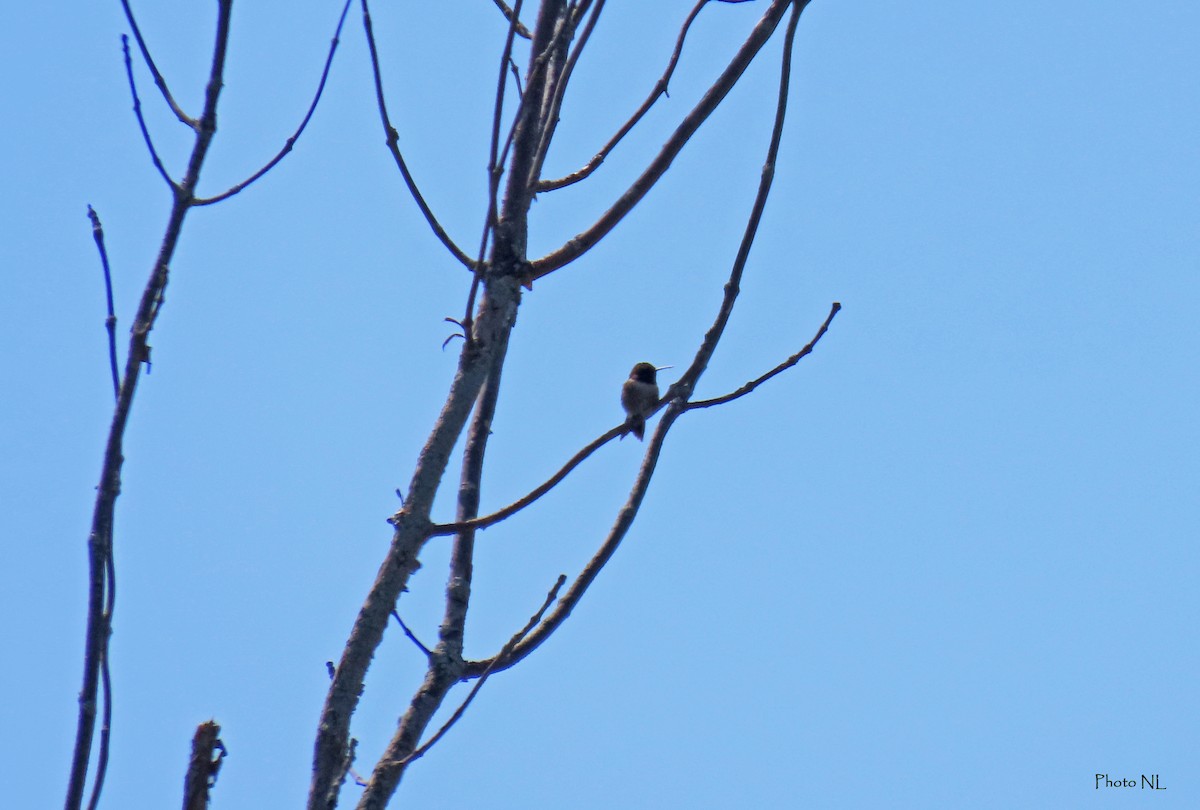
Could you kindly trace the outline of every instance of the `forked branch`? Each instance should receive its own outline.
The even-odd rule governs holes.
[[[570,239],[561,247],[531,263],[530,282],[538,279],[576,259],[592,248],[623,219],[660,179],[686,144],[733,87],[775,29],[792,0],[773,0],[755,27],[722,73],[692,110],[687,114],[663,147],[639,177],[590,227]],[[801,8],[808,3],[800,2]]]
[[[179,121],[192,129],[197,129],[199,122],[186,114],[175,100],[169,90],[165,81],[150,54],[138,25],[127,0],[121,0],[121,4],[127,20],[133,32],[144,60],[166,102]]]
[[[122,37],[124,63],[138,124],[154,165],[172,191],[172,204],[162,240],[133,321],[123,374],[117,374],[114,311],[109,270],[99,217],[89,208],[94,236],[105,266],[110,360],[117,397],[105,447],[88,542],[89,566],[88,612],[85,643],[83,683],[80,691],[78,719],[65,805],[66,810],[80,809],[86,783],[95,732],[97,690],[102,687],[104,701],[99,751],[89,807],[98,806],[107,763],[111,708],[108,651],[115,595],[115,570],[113,559],[115,504],[121,489],[124,437],[143,364],[149,365],[150,349],[148,341],[162,307],[171,264],[188,210],[203,202],[194,196],[200,174],[216,131],[216,109],[223,83],[230,28],[232,0],[218,0],[216,33],[201,115],[194,119],[184,114],[176,103],[151,56],[127,1],[121,3],[146,63],[166,101],[180,121],[194,131],[194,141],[182,179],[177,182],[170,178],[155,148],[146,125],[134,77],[127,35]],[[278,157],[253,179],[260,176],[278,161]],[[330,66],[327,62],[322,84]]]
[[[377,103],[386,137],[386,145],[394,160],[411,195],[418,206],[432,231],[452,255],[468,269],[474,270],[475,263],[453,240],[440,223],[418,188],[399,147],[399,133],[391,122],[384,94],[380,64],[367,0],[362,0],[363,21],[369,49],[376,93]]]
[[[480,674],[477,681],[464,700],[447,721],[424,743],[396,765],[406,766],[428,752],[449,730],[463,715],[492,672],[490,668]],[[524,627],[511,637],[501,650],[494,660],[500,660],[528,635],[531,630],[540,623],[545,613],[557,597],[559,591],[566,581],[566,575],[560,575],[548,593],[540,608],[531,617]]]
[[[725,395],[705,400],[701,400],[687,403],[685,410],[701,409],[724,404],[749,394],[762,384],[795,365],[804,357],[810,353],[827,331],[833,319],[841,308],[841,303],[835,302],[831,305],[830,312],[812,339],[799,351],[764,374],[733,391]]]
[[[561,178],[539,181],[537,188],[539,192],[554,190],[568,186],[586,178],[598,168],[626,135],[636,126],[661,96],[667,95],[669,83],[681,55],[685,38],[694,20],[709,0],[698,0],[681,27],[673,52],[666,68],[643,103],[588,163],[581,168]]]
[[[600,547],[549,615],[531,632],[508,652],[480,661],[468,662],[465,667],[467,678],[514,666],[548,639],[570,614],[617,549],[635,518],[654,472],[666,435],[677,418],[689,410],[687,400],[716,348],[736,300],[742,275],[773,180],[774,168],[785,118],[794,38],[799,19],[808,0],[795,0],[785,36],[775,121],[759,187],[738,253],[725,286],[725,295],[713,325],[706,334],[691,365],[679,382],[671,386],[664,398],[666,409],[650,439],[640,468],[626,503]],[[813,343],[823,334],[840,305],[836,305]]]
[[[288,137],[284,145],[278,153],[262,167],[248,178],[219,194],[205,198],[198,198],[193,201],[193,206],[204,206],[222,201],[237,194],[269,172],[291,151],[307,126],[315,111],[323,93],[340,39],[340,34],[352,0],[346,0],[339,18],[326,60],[312,102],[299,125],[292,135]]]

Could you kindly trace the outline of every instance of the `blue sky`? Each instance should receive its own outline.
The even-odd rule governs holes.
[[[788,120],[776,181],[732,324],[697,395],[726,393],[807,343],[834,300],[845,306],[819,348],[798,366],[737,403],[687,415],[674,427],[638,523],[568,624],[521,666],[489,681],[461,723],[404,778],[396,807],[724,808],[1198,806],[1196,669],[1200,306],[1200,8],[1189,2],[898,3],[814,1],[800,24]],[[227,203],[190,213],[132,418],[117,523],[118,606],[112,648],[116,718],[107,807],[175,805],[195,724],[214,716],[230,749],[213,808],[297,807],[307,790],[312,741],[327,676],[391,535],[387,523],[455,369],[443,317],[461,315],[468,276],[430,236],[383,147],[358,10],[352,10],[324,100],[296,151],[267,179]],[[10,355],[0,410],[0,533],[8,540],[0,587],[5,772],[13,807],[58,806],[65,783],[81,669],[87,530],[111,406],[101,277],[85,209],[92,203],[105,223],[123,337],[160,240],[169,200],[137,133],[120,58],[120,4],[68,2],[51,16],[19,3],[1,35],[9,124],[1,129],[0,339]],[[719,111],[610,239],[524,296],[482,490],[485,511],[523,494],[621,416],[617,390],[634,361],[685,366],[715,312],[759,176],[773,107],[782,28]],[[504,25],[489,1],[375,7],[392,115],[422,190],[461,245],[478,244],[491,102]],[[608,446],[534,509],[481,534],[468,654],[491,655],[534,611],[556,576],[583,566],[623,502],[643,448],[630,440]],[[280,147],[309,102],[340,5],[296,1],[285,15],[256,3],[237,4],[218,134],[201,186],[213,194],[249,174]],[[652,87],[691,2],[611,3],[578,70],[546,173],[561,174],[585,162]],[[540,196],[532,211],[531,255],[543,254],[588,225],[637,174],[761,14],[761,3],[713,4],[699,18],[669,95],[587,184]],[[213,4],[138,9],[147,39],[181,103],[198,111],[212,38]],[[394,630],[379,651],[354,728],[364,771],[388,739],[424,668],[420,653]],[[434,542],[400,607],[419,636],[434,637],[448,549]],[[161,106],[142,67],[137,76],[158,146],[177,177],[191,141]],[[1095,776],[1159,775],[1166,792],[1094,787]]]

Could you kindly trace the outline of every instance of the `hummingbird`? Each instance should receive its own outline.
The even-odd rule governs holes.
[[[633,367],[621,390],[621,403],[627,415],[626,427],[640,440],[644,439],[646,417],[653,411],[659,400],[659,390],[656,379],[657,371],[671,366],[657,368],[648,362],[640,362]]]

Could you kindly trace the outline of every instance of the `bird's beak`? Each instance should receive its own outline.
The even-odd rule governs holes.
[[[675,366],[671,365],[667,365],[655,368],[655,372],[673,368]]]

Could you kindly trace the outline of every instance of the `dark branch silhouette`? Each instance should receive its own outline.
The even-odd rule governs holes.
[[[261,168],[248,178],[220,194],[205,198],[198,198],[193,201],[193,206],[206,206],[225,200],[237,194],[261,178],[277,165],[292,149],[306,128],[316,109],[323,93],[340,39],[340,34],[352,0],[346,0],[339,18],[326,60],[312,101],[300,124],[279,152]]]
[[[821,341],[841,306],[835,303],[813,338],[798,353],[734,391],[711,399],[691,400],[730,320],[771,187],[782,137],[797,24],[809,0],[771,0],[739,49],[633,183],[595,222],[557,249],[533,261],[528,257],[529,212],[536,193],[585,180],[667,91],[692,24],[708,0],[697,2],[682,24],[668,65],[645,101],[586,166],[562,179],[545,181],[541,176],[576,65],[595,31],[606,0],[542,0],[531,31],[519,22],[524,0],[493,0],[509,22],[498,66],[487,164],[488,196],[477,256],[468,256],[445,231],[423,197],[403,157],[384,97],[382,69],[367,0],[360,0],[377,102],[389,152],[434,236],[472,275],[462,320],[446,319],[462,329],[457,368],[441,411],[416,460],[400,509],[390,518],[393,536],[336,664],[328,662],[330,681],[314,739],[308,810],[335,809],[348,776],[364,787],[358,810],[381,810],[389,803],[408,766],[435,746],[466,712],[483,685],[494,674],[515,665],[544,643],[566,620],[619,547],[637,517],[671,428],[685,413],[732,402],[795,365]],[[609,429],[574,454],[555,474],[521,498],[489,514],[480,515],[484,464],[523,288],[573,261],[603,239],[658,181],[772,37],[789,6],[774,123],[759,186],[713,322],[698,343],[693,360],[653,409],[660,413],[625,501],[596,552],[571,583],[561,576],[531,618],[490,659],[468,660],[463,649],[472,592],[477,532],[517,514],[547,494],[604,445],[628,431],[627,423]],[[111,277],[98,215],[89,209],[108,289],[110,354],[116,397],[89,539],[90,576],[84,678],[66,810],[79,810],[91,756],[99,689],[103,689],[102,731],[90,806],[98,805],[108,754],[111,702],[107,650],[114,604],[113,523],[121,482],[124,435],[141,368],[149,359],[148,337],[156,323],[185,216],[191,208],[225,200],[257,181],[289,154],[310,121],[325,89],[350,3],[343,6],[313,100],[298,127],[275,156],[250,177],[218,195],[202,199],[194,192],[216,128],[216,106],[222,85],[232,0],[219,0],[217,31],[202,115],[192,120],[177,106],[154,62],[125,0],[121,0],[141,52],[167,104],[196,135],[182,180],[173,181],[160,160],[143,117],[126,36],[122,46],[135,113],[152,162],[173,191],[170,216],[132,327],[123,375],[118,373]],[[427,661],[424,679],[400,713],[396,730],[365,784],[353,769],[357,744],[350,731],[372,660],[393,617]],[[426,544],[435,536],[453,536],[437,643],[426,647],[401,618],[398,607]],[[200,726],[187,779],[185,810],[203,808],[224,754],[215,721]],[[462,445],[454,522],[435,525],[430,514],[457,445]],[[455,686],[469,678],[477,681],[448,720],[429,736],[433,720]],[[518,36],[530,39],[523,81],[514,56]],[[516,105],[507,105],[510,76],[514,78]]]
[[[432,231],[452,255],[467,268],[473,270],[476,264],[453,240],[440,223],[425,200],[415,182],[399,148],[399,133],[391,122],[383,90],[381,71],[367,0],[362,0],[362,4],[364,28],[369,48],[378,106],[386,136],[386,144],[400,172],[411,195],[421,211]]]
[[[65,802],[65,810],[80,810],[86,784],[95,733],[97,691],[103,689],[102,728],[89,808],[98,806],[108,763],[112,705],[108,655],[115,600],[115,566],[113,556],[115,505],[121,490],[124,439],[142,367],[149,367],[150,349],[148,340],[162,308],[171,262],[177,248],[187,212],[201,202],[194,194],[216,130],[216,111],[224,77],[233,0],[218,0],[216,31],[201,115],[194,119],[184,114],[174,99],[153,60],[127,2],[121,2],[145,60],[159,88],[177,118],[194,132],[194,140],[181,182],[171,180],[155,148],[144,119],[133,73],[127,35],[122,37],[123,58],[137,120],[153,164],[172,190],[172,203],[164,233],[132,323],[123,375],[117,372],[114,311],[110,271],[99,218],[89,206],[94,236],[104,266],[108,307],[109,354],[115,386],[116,400],[104,451],[88,543],[89,578],[83,674],[76,731]],[[214,741],[216,726],[211,724]]]
[[[482,673],[464,700],[452,715],[429,740],[399,762],[393,763],[398,767],[404,767],[427,753],[449,730],[462,716],[491,674],[492,670],[488,669]],[[566,580],[566,575],[560,575],[550,590],[538,611],[534,613],[524,627],[513,635],[497,656],[500,660],[527,635],[541,620],[546,611],[556,598],[559,591]]]
[[[657,182],[670,166],[674,159],[699,128],[725,97],[774,31],[784,12],[794,0],[774,0],[723,72],[693,109],[683,120],[642,174],[594,224],[568,241],[562,247],[532,262],[530,281],[538,279],[576,259],[593,247],[620,222]]]
[[[539,181],[538,192],[558,189],[576,183],[592,174],[623,139],[641,120],[661,96],[668,95],[668,86],[681,54],[685,38],[694,20],[709,0],[699,0],[683,23],[671,57],[665,70],[644,102],[585,166],[561,178]]]
[[[113,525],[123,463],[123,439],[142,365],[149,357],[148,337],[159,314],[168,277],[168,268],[175,251],[196,183],[216,128],[216,105],[222,85],[232,0],[219,0],[216,38],[203,111],[195,131],[195,140],[183,181],[176,185],[167,178],[175,193],[163,240],[134,318],[124,371],[105,450],[89,539],[89,593],[83,681],[73,757],[65,806],[67,810],[78,810],[81,803],[94,734],[97,685],[107,653],[112,618],[111,587]],[[166,178],[144,128],[135,91],[135,107],[153,158]],[[127,37],[123,37],[126,67],[133,88]],[[103,773],[98,773],[96,783],[102,783]]]
[[[526,102],[526,95],[520,90],[519,74],[513,61],[512,56],[517,23],[524,0],[516,0],[513,10],[509,17],[510,24],[500,62],[500,66],[494,103],[487,169],[488,189],[488,200],[479,248],[473,271],[473,276],[467,298],[462,324],[465,342],[470,342],[472,318],[479,287],[484,278],[486,253],[497,223],[497,212],[499,207],[498,194],[503,162],[501,155],[500,134],[503,122],[503,111],[507,78],[506,66],[510,66],[517,78],[518,109],[503,145],[503,155],[506,156],[514,134],[516,123]]]
[[[395,528],[392,542],[374,583],[356,619],[329,690],[318,727],[309,800],[309,810],[333,807],[325,801],[349,737],[350,719],[357,707],[367,669],[382,638],[389,613],[418,565],[418,554],[428,539],[429,513],[452,451],[493,366],[494,356],[504,350],[519,307],[521,278],[526,264],[524,251],[532,193],[526,182],[537,140],[538,107],[528,100],[543,98],[547,73],[536,64],[553,40],[565,3],[560,0],[545,0],[533,30],[530,66],[526,75],[525,103],[519,106],[503,197],[482,295],[471,325],[471,339],[463,344],[456,373],[443,408],[417,460],[405,504],[390,520]],[[411,722],[406,729],[417,734],[405,739],[405,755],[417,745],[421,722]],[[365,795],[360,808],[383,807],[383,791],[375,791],[369,801]],[[421,704],[411,709],[421,714],[436,706]],[[431,697],[442,688],[433,684]],[[430,673],[427,684],[437,673]]]
[[[521,498],[489,515],[447,524],[433,524],[429,530],[431,536],[454,534],[467,529],[483,529],[496,524],[535,502],[548,492],[598,449],[613,439],[628,431],[624,423],[609,430],[581,449],[549,479]]]
[[[762,384],[795,365],[804,357],[810,353],[827,331],[833,319],[841,309],[841,304],[836,302],[831,305],[830,312],[812,339],[802,349],[762,375],[728,394],[710,399],[695,401],[687,403],[685,410],[690,410],[706,408],[727,403],[750,393]]]
[[[530,187],[539,188],[540,184],[538,180],[553,136],[556,131],[562,102],[571,76],[582,52],[592,33],[605,6],[605,0],[596,0],[578,41],[572,49],[560,74],[554,82],[552,97],[544,109],[542,130],[530,177]],[[566,22],[573,29],[567,34],[573,33],[574,27],[588,10],[588,3],[584,1]]]
[[[418,639],[404,621],[397,610],[392,610],[391,614],[399,624],[402,630],[409,639],[427,658],[432,655],[430,649]],[[334,670],[332,663],[329,663],[331,677]]]
[[[128,22],[133,32],[144,60],[153,77],[155,83],[169,107],[180,122],[194,130],[198,128],[199,122],[184,113],[170,92],[147,47],[138,25],[127,0],[121,0],[122,7]]]
[[[149,151],[153,164],[169,187],[176,195],[180,191],[179,186],[168,174],[155,148],[143,116],[140,99],[136,88],[129,48],[127,35],[122,35],[122,46],[125,66],[129,85],[134,104],[133,109],[146,146]]]
[[[115,398],[119,397],[120,383],[116,343],[116,327],[117,319],[115,314],[113,297],[110,265],[105,245],[103,228],[98,215],[89,204],[87,208],[89,218],[92,224],[93,235],[101,260],[105,285],[107,312],[105,324],[108,337],[109,359]]]
[[[192,750],[185,778],[183,810],[208,810],[211,788],[215,785],[222,762],[226,754],[226,749],[219,738],[220,726],[212,720],[199,725],[193,737]]]

